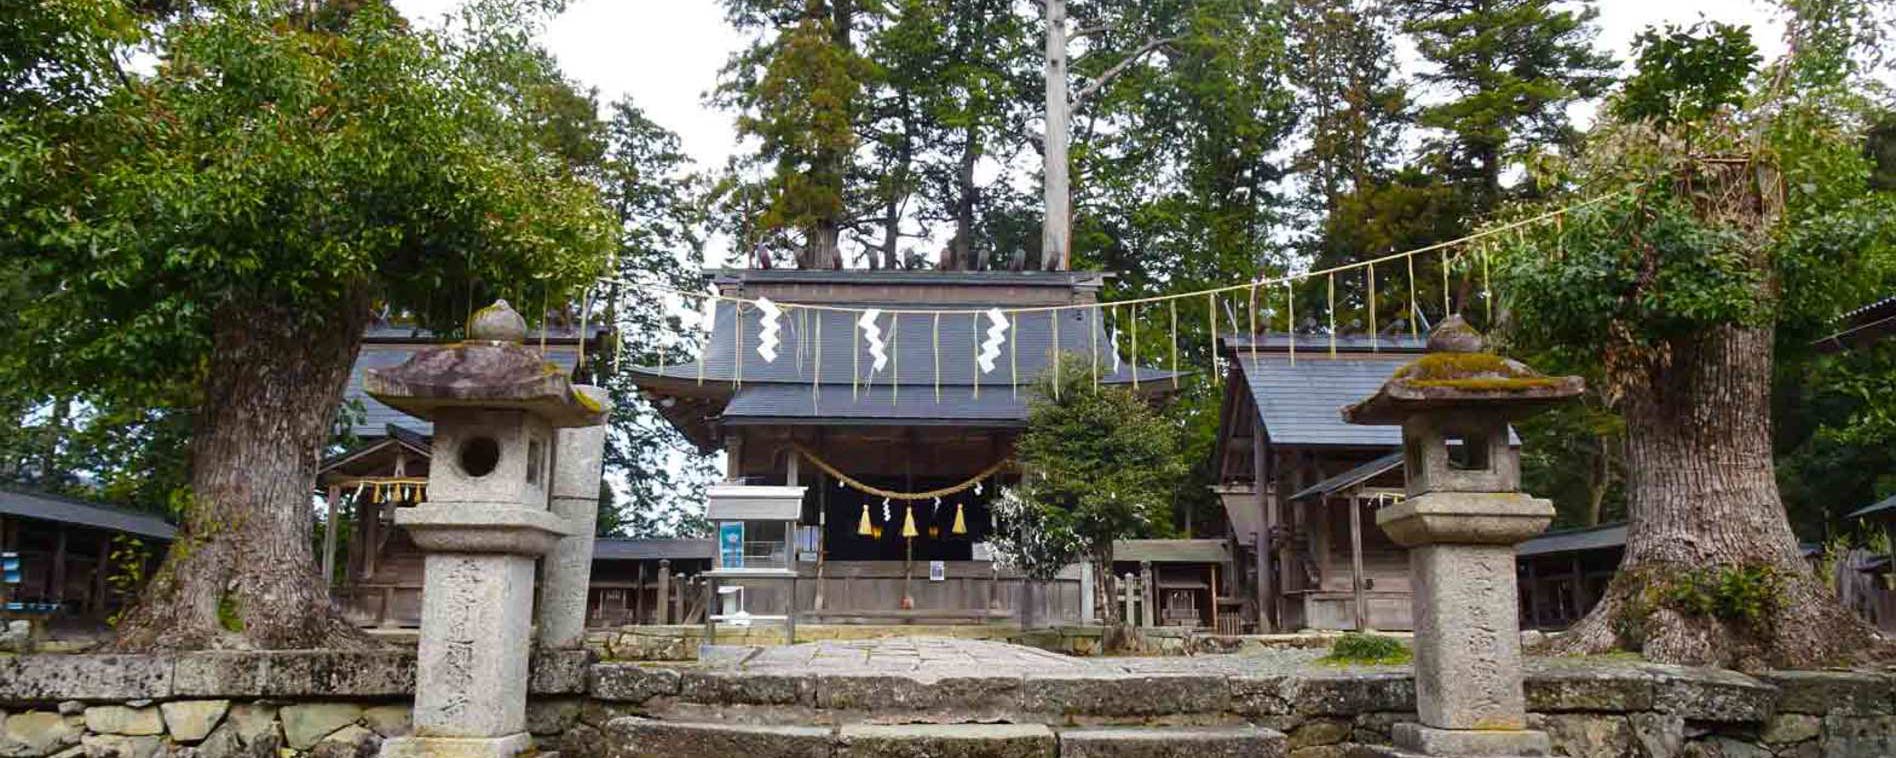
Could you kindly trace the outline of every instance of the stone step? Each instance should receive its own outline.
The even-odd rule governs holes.
[[[1274,730],[1249,726],[1235,727],[1114,727],[1069,729],[1058,732],[1060,758],[1282,758],[1288,751],[1286,736]]]
[[[689,756],[737,756],[744,758],[1282,758],[1288,753],[1284,734],[1260,727],[1121,727],[1053,729],[1043,724],[845,724],[839,727],[667,721],[638,717],[622,717],[607,723],[604,758],[669,758]]]

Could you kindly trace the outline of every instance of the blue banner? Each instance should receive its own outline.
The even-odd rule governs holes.
[[[720,566],[727,569],[742,569],[744,564],[743,554],[744,526],[742,522],[720,522],[719,527],[719,540],[721,561]]]

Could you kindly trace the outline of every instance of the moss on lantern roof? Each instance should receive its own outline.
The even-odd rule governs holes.
[[[1438,387],[1472,391],[1517,391],[1555,386],[1561,383],[1560,379],[1543,376],[1522,364],[1491,353],[1481,352],[1443,352],[1426,354],[1397,370],[1391,380],[1415,387]]]

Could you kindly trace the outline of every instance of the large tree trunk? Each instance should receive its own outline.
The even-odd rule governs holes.
[[[1042,249],[1042,266],[1047,270],[1065,270],[1069,269],[1071,204],[1068,154],[1070,111],[1067,76],[1066,0],[1045,0],[1046,18],[1046,35],[1044,77],[1045,89],[1046,125],[1043,178],[1044,210]]]
[[[119,627],[115,647],[121,650],[171,650],[217,648],[282,649],[367,646],[368,639],[339,615],[320,576],[312,549],[313,489],[319,459],[359,346],[367,314],[366,302],[350,297],[328,322],[314,327],[298,322],[296,313],[273,306],[227,307],[218,313],[201,409],[190,448],[192,499],[179,535],[162,566]]]
[[[1652,660],[1701,665],[1804,667],[1850,659],[1872,649],[1872,631],[1838,602],[1802,560],[1776,486],[1770,442],[1769,399],[1773,335],[1769,327],[1722,326],[1693,338],[1673,341],[1666,356],[1615,369],[1626,390],[1620,407],[1626,417],[1630,524],[1625,556],[1605,598],[1555,646],[1571,653],[1633,648]],[[1697,612],[1673,594],[1695,575],[1716,581],[1740,569],[1768,569],[1776,580],[1752,620],[1729,612]]]
[[[950,259],[955,262],[949,268],[972,271],[985,269],[984,261],[976,254],[974,243],[975,208],[979,189],[975,181],[975,169],[981,152],[978,128],[970,124],[965,130],[965,138],[957,171],[955,207],[955,232],[950,244]]]

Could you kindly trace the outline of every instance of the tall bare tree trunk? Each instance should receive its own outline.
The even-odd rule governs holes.
[[[1626,418],[1630,523],[1625,556],[1604,600],[1557,645],[1572,652],[1597,652],[1616,648],[1639,649],[1650,659],[1687,664],[1806,667],[1850,658],[1871,648],[1871,630],[1841,605],[1802,560],[1778,492],[1771,453],[1769,403],[1773,332],[1771,328],[1729,325],[1669,345],[1670,355],[1630,378],[1622,408]],[[1693,572],[1725,576],[1735,569],[1771,570],[1777,586],[1755,619],[1690,611],[1669,600],[1667,591]]]
[[[164,563],[118,629],[115,647],[121,650],[173,650],[215,648],[283,649],[368,646],[368,639],[338,614],[320,577],[312,546],[313,488],[320,455],[359,347],[368,314],[366,298],[349,298],[329,322],[316,326],[298,323],[296,314],[271,305],[229,306],[218,313],[201,409],[190,448],[192,498],[181,530]]]
[[[1070,102],[1068,92],[1068,80],[1066,25],[1067,17],[1065,0],[1046,0],[1045,105],[1044,197],[1045,217],[1043,222],[1042,265],[1047,270],[1070,270],[1070,241],[1071,203],[1069,178]]]
[[[975,170],[981,151],[977,127],[971,125],[966,128],[957,174],[954,211],[956,231],[950,241],[949,259],[953,262],[946,268],[973,271],[987,268],[984,260],[974,249],[975,206],[977,202],[979,189],[975,181]]]

